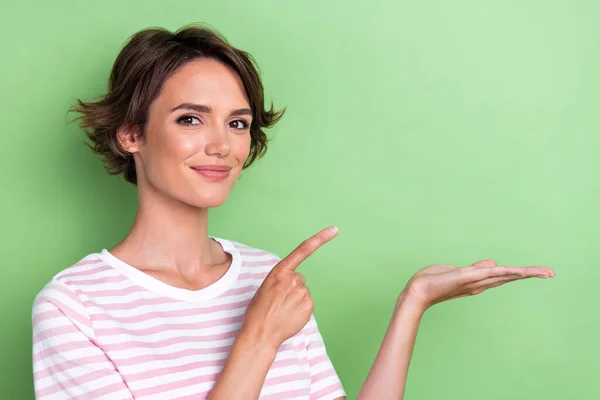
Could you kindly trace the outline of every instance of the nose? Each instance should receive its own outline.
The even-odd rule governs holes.
[[[205,148],[205,153],[210,156],[215,156],[220,158],[225,157],[229,155],[231,151],[231,147],[229,141],[229,137],[227,131],[223,128],[213,128],[208,135],[208,136]]]

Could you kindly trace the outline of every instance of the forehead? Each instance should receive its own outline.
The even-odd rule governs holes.
[[[166,80],[157,101],[168,107],[174,107],[182,103],[195,103],[210,106],[215,109],[248,108],[249,103],[243,83],[238,74],[231,68],[213,59],[202,59],[187,63]]]

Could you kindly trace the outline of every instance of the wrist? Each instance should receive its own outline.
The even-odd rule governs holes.
[[[254,352],[261,355],[275,358],[277,352],[281,344],[272,338],[270,336],[264,327],[260,326],[256,329],[251,329],[244,325],[241,330],[236,339],[234,345]]]
[[[409,290],[405,290],[400,293],[395,306],[394,314],[400,314],[409,315],[414,317],[420,319],[428,307],[421,299],[413,294]]]

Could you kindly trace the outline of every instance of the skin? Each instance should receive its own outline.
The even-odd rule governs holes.
[[[216,61],[204,59],[188,63],[166,81],[159,96],[151,105],[144,139],[140,139],[138,131],[123,128],[118,133],[121,146],[134,155],[138,179],[138,210],[131,230],[121,243],[109,250],[118,258],[152,276],[175,287],[197,290],[211,285],[224,275],[231,263],[230,256],[214,241],[208,237],[208,210],[223,203],[233,187],[249,154],[251,117],[249,103],[241,81],[234,71]],[[308,322],[314,308],[304,277],[295,269],[308,257],[338,234],[337,228],[330,227],[305,240],[270,272],[248,306],[243,325],[224,368],[210,395],[209,399],[252,399],[258,397],[268,371],[281,344],[294,335]],[[534,277],[546,278],[554,276],[552,269],[541,267],[500,267],[492,260],[484,260],[462,268],[444,265],[426,267],[415,274],[400,293],[379,352],[359,394],[359,399],[402,399],[408,370],[420,321],[425,311],[435,304],[464,296],[469,296],[512,281]],[[191,167],[209,164],[225,165],[232,168],[227,179],[215,181],[199,174]]]

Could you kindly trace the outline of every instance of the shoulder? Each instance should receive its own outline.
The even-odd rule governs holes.
[[[86,256],[75,263],[59,272],[54,276],[50,280],[38,295],[50,295],[55,290],[59,288],[76,293],[83,287],[95,284],[107,283],[114,280],[114,277],[119,273],[103,259],[100,253],[94,253]]]
[[[77,280],[83,277],[107,267],[96,254],[90,254],[71,266],[61,271],[57,274],[39,291],[34,300],[32,310],[32,321],[34,325],[38,330],[47,325],[53,327],[60,326],[64,318],[69,320],[81,329],[89,329],[91,325],[88,313],[84,304],[79,295],[79,289],[77,285]]]
[[[107,281],[111,281],[111,276],[114,278],[116,271],[102,259],[99,253],[94,253],[86,256],[75,263],[59,272],[51,278],[35,297],[34,304],[34,308],[39,305],[45,302],[53,303],[57,307],[68,304],[72,307],[79,303],[82,307],[83,304],[79,297],[82,288],[96,284],[101,284]]]

